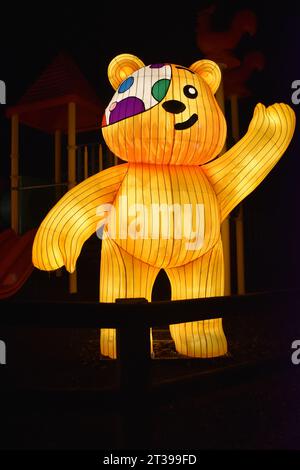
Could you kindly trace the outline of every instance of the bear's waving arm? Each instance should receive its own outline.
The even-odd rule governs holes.
[[[220,157],[207,164],[202,166],[202,168],[212,184],[216,192],[220,207],[221,218],[222,222],[230,212],[248,195],[258,186],[276,164],[287,148],[292,138],[295,127],[295,115],[293,110],[286,104],[275,104],[266,108],[260,102],[255,108],[253,117],[246,134],[241,140],[228,151]]]
[[[67,192],[55,206],[49,212],[41,224],[35,237],[33,246],[32,255],[33,265],[40,269],[49,271],[57,269],[64,265],[69,272],[73,272],[75,269],[76,261],[79,255],[84,242],[96,231],[97,225],[101,219],[101,214],[98,209],[101,205],[112,204],[120,186],[128,169],[128,164],[126,163],[105,170],[87,179]]]

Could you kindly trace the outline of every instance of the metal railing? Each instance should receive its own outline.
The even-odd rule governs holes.
[[[85,144],[81,144],[76,146],[76,163],[77,183],[97,173],[108,167],[118,164],[118,158],[106,147],[99,143],[89,143]]]
[[[104,169],[118,164],[118,158],[105,146],[96,142],[81,144],[76,145],[76,184]],[[29,199],[31,206],[31,212],[34,211],[35,205],[37,200],[35,191],[42,191],[42,197],[47,211],[61,198],[68,188],[68,181],[56,182],[46,181],[44,182],[38,181],[36,185],[32,180],[23,182],[24,177],[20,176],[17,185],[12,187],[11,190],[16,192],[20,207],[28,205]],[[23,208],[19,212],[19,217],[18,224],[20,233],[23,233],[40,222],[39,218],[39,214],[43,212],[41,207],[37,207],[37,213],[29,218],[27,210]]]

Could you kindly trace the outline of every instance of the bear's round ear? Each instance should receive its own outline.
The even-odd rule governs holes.
[[[123,81],[134,72],[141,68],[145,66],[145,65],[139,58],[135,56],[130,54],[125,53],[117,56],[111,61],[108,67],[108,77],[112,87],[116,90]]]
[[[192,64],[189,68],[194,72],[200,75],[207,83],[212,91],[214,95],[217,91],[221,81],[221,72],[219,66],[214,62],[210,60],[204,59],[196,62]]]

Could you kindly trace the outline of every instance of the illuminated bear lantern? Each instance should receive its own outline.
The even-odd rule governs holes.
[[[89,178],[68,192],[49,213],[40,226],[33,245],[33,264],[42,270],[53,270],[65,265],[68,271],[73,272],[83,243],[104,223],[101,257],[100,302],[114,302],[116,298],[144,297],[150,301],[153,284],[160,269],[164,269],[170,281],[173,300],[217,296],[222,296],[224,288],[224,272],[220,225],[233,208],[259,185],[284,153],[293,135],[295,124],[294,112],[286,104],[275,104],[267,108],[261,104],[257,105],[247,133],[235,146],[217,159],[226,139],[226,122],[214,96],[220,84],[221,74],[217,64],[208,60],[197,61],[188,68],[168,63],[145,66],[141,60],[131,54],[122,54],[113,59],[108,68],[108,77],[116,92],[106,110],[102,125],[103,136],[110,150],[126,163],[107,169]],[[221,318],[169,326],[178,352],[191,357],[213,357],[223,355],[228,351]],[[101,334],[101,352],[111,358],[116,356],[115,333],[114,329],[102,329]],[[106,214],[115,215],[113,224]]]

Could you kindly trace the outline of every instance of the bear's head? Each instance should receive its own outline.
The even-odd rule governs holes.
[[[221,72],[216,63],[208,60],[197,61],[188,68],[171,64],[154,64],[145,66],[141,60],[131,54],[121,54],[112,60],[108,68],[108,76],[111,84],[116,91],[103,116],[102,130],[105,141],[112,152],[124,161],[158,164],[199,165],[209,161],[218,155],[223,147],[226,136],[226,122],[214,96],[219,86],[221,78]]]

